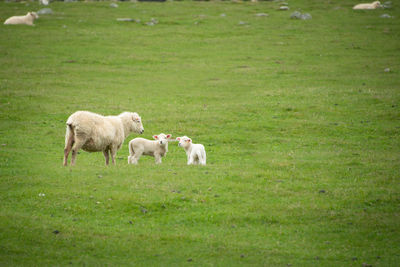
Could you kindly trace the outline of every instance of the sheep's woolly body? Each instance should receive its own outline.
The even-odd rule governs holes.
[[[354,10],[358,10],[363,9],[361,10],[370,9],[375,9],[381,6],[380,2],[378,1],[374,1],[376,2],[369,3],[365,3],[359,4],[353,7]]]
[[[128,157],[128,164],[137,164],[139,159],[143,155],[151,156],[155,158],[156,165],[157,164],[161,163],[161,158],[165,156],[168,151],[168,139],[172,136],[170,135],[161,134],[153,137],[157,140],[150,140],[142,138],[135,138],[129,142],[129,151],[130,155]]]
[[[40,18],[39,17],[36,12],[29,12],[24,16],[14,16],[7,19],[4,23],[4,24],[11,25],[24,24],[32,26],[34,25],[33,23],[34,19]]]
[[[65,150],[64,165],[67,165],[68,149],[72,149],[72,164],[74,164],[75,159],[74,154],[81,148],[86,151],[91,152],[103,151],[106,159],[106,164],[108,164],[108,152],[111,152],[112,160],[115,164],[114,160],[116,152],[121,146],[127,136],[132,132],[142,133],[144,130],[140,120],[140,117],[137,113],[125,112],[117,116],[104,116],[94,113],[86,111],[78,111],[70,116],[67,121],[67,125],[65,143]]]

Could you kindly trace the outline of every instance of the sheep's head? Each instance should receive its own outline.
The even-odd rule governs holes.
[[[381,7],[381,5],[380,1],[376,1],[372,3],[375,8],[380,7]]]
[[[30,12],[27,14],[31,16],[35,19],[38,19],[39,17],[37,13],[35,12]]]
[[[190,145],[192,141],[189,137],[185,136],[181,137],[177,137],[176,140],[176,141],[180,142],[178,144],[178,146],[185,148],[186,148]]]
[[[134,132],[142,134],[144,131],[144,130],[142,122],[142,118],[140,118],[139,114],[138,114],[135,112],[131,113],[130,111],[128,114],[130,126],[131,126],[131,132]],[[123,112],[122,114],[124,114]]]
[[[158,142],[160,146],[164,146],[168,144],[169,139],[171,138],[171,134],[167,134],[167,135],[162,133],[158,135],[154,135],[153,138],[158,141]]]

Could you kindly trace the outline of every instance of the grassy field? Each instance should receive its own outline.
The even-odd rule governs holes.
[[[179,266],[184,265],[207,266],[398,266],[400,259],[400,22],[400,7],[396,1],[392,9],[356,12],[350,8],[358,1],[304,0],[289,0],[290,11],[278,11],[279,2],[240,3],[216,2],[118,3],[119,8],[110,8],[110,2],[51,3],[54,14],[41,16],[33,26],[0,26],[0,266],[61,266],[68,265],[99,266]],[[123,111],[136,111],[142,116],[146,139],[158,133],[170,133],[175,137],[185,135],[206,146],[207,167],[187,166],[185,152],[173,142],[161,165],[155,165],[152,157],[142,157],[138,166],[127,165],[128,141],[138,135],[130,135],[117,155],[117,165],[105,167],[102,153],[79,153],[76,167],[62,167],[66,118],[76,110],[88,110],[103,114],[118,114]],[[38,2],[10,3],[0,2],[0,20],[40,9]],[[305,21],[289,19],[294,10],[311,13],[313,19]],[[140,18],[141,22],[118,22],[117,18]],[[153,17],[160,22],[153,26],[146,25]],[[385,12],[396,18],[379,18]],[[269,17],[257,17],[260,12],[269,13]]]

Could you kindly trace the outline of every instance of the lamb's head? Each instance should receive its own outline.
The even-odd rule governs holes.
[[[38,19],[39,17],[37,13],[35,12],[28,12],[28,15],[32,17],[34,19]]]
[[[167,135],[162,133],[158,135],[154,135],[153,138],[159,142],[157,143],[161,146],[165,146],[167,145],[170,138],[171,138],[171,134],[167,134]]]
[[[177,137],[176,140],[176,141],[180,142],[178,144],[178,146],[185,148],[189,147],[191,145],[192,141],[189,137],[185,136],[181,137]]]

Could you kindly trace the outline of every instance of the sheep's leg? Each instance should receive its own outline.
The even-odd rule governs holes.
[[[75,165],[76,156],[79,150],[81,149],[85,142],[84,140],[78,140],[80,139],[76,140],[75,141],[75,142],[72,148],[72,152],[71,163],[72,166]]]
[[[110,150],[110,151],[112,162],[113,165],[117,164],[115,162],[115,160],[117,149],[115,147],[111,147]]]
[[[107,149],[103,151],[103,152],[105,159],[105,164],[108,165],[109,165],[109,152],[108,147]]]

